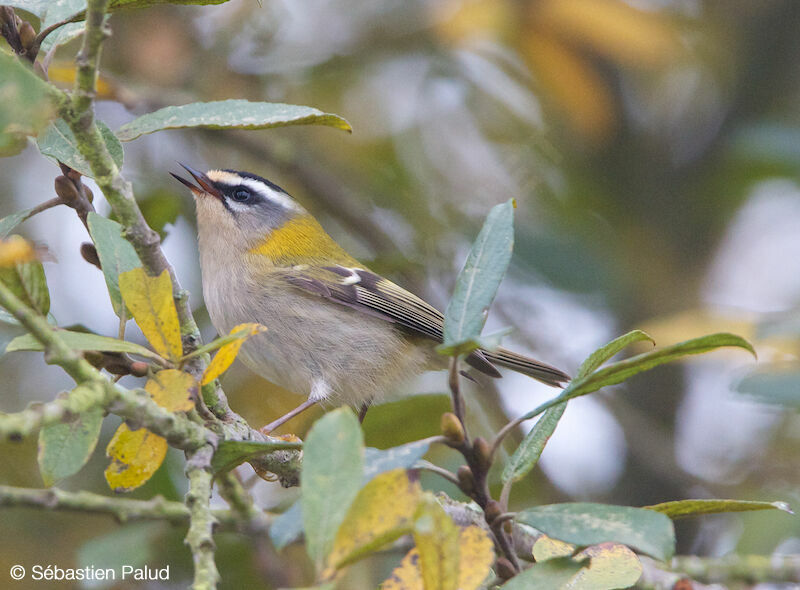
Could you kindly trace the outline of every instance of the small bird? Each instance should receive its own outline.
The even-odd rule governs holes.
[[[306,402],[262,429],[268,432],[317,402],[331,400],[362,408],[362,419],[370,403],[411,377],[447,366],[447,359],[433,350],[443,339],[443,315],[425,301],[366,268],[339,246],[310,214],[282,188],[255,174],[231,170],[208,170],[205,174],[182,164],[197,184],[172,173],[195,197],[204,300],[215,328],[224,335],[241,322],[254,322],[267,326],[267,331],[246,341],[238,355],[251,370],[277,385],[308,397]],[[492,377],[501,377],[495,365],[506,367],[552,386],[560,386],[571,378],[559,369],[499,347],[496,351],[477,350],[465,359],[470,366]]]

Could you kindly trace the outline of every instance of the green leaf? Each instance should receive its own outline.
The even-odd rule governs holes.
[[[294,503],[291,507],[274,519],[269,529],[269,536],[276,550],[280,551],[286,546],[299,539],[303,532],[303,521],[301,504],[299,501]]]
[[[99,437],[104,411],[100,408],[94,408],[79,415],[71,422],[51,424],[42,428],[39,434],[38,451],[38,460],[40,472],[45,485],[49,487],[58,481],[78,472],[89,459],[96,446]]]
[[[481,349],[491,351],[495,351],[501,345],[503,338],[512,332],[513,328],[508,327],[490,334],[464,340],[451,346],[442,344],[437,346],[436,350],[439,354],[447,356],[458,356],[467,355],[476,350]]]
[[[372,448],[365,448],[364,472],[361,485],[366,485],[370,480],[382,473],[399,468],[411,468],[428,450],[430,446],[430,440],[420,440],[383,450]],[[278,550],[300,538],[303,533],[302,514],[299,500],[283,513],[276,517],[269,531],[270,537]],[[418,396],[422,398],[427,396]]]
[[[16,149],[23,145],[25,136],[37,135],[55,115],[55,102],[52,98],[57,91],[47,83],[35,75],[33,71],[13,55],[0,51],[0,155],[14,155]]]
[[[14,213],[0,220],[0,239],[4,239],[21,223],[27,219],[33,209],[32,207],[24,210]]]
[[[46,316],[49,312],[50,304],[49,292],[43,267],[41,263],[36,261],[17,264],[13,266],[0,268],[0,279],[21,301],[41,314]]]
[[[149,359],[160,360],[159,356],[152,351],[136,343],[91,333],[77,332],[66,330],[58,330],[57,333],[67,346],[77,351],[93,351],[127,353],[138,355]],[[44,351],[44,346],[30,334],[24,334],[11,341],[6,348],[6,352],[23,351]]]
[[[21,9],[41,18],[46,12],[48,7],[52,2],[52,0],[4,0],[3,5]]]
[[[243,441],[225,440],[220,443],[212,459],[211,466],[214,473],[230,470],[244,462],[254,458],[271,452],[283,450],[299,450],[303,447],[302,443],[279,440],[266,442],[256,441]]]
[[[800,368],[795,365],[789,366],[771,366],[767,365],[758,371],[744,377],[734,387],[741,393],[754,397],[759,402],[800,408]]]
[[[750,501],[718,499],[690,499],[688,500],[672,501],[643,507],[663,514],[673,519],[710,514],[778,509],[787,513],[795,514],[787,503],[779,501],[770,502],[760,501]]]
[[[510,261],[513,245],[513,201],[511,200],[496,206],[490,212],[469,254],[464,267],[458,277],[453,295],[446,309],[444,325],[444,347],[455,347],[463,343],[479,338],[491,303],[504,276]]]
[[[523,420],[529,419],[562,402],[597,391],[603,387],[620,383],[637,374],[686,356],[705,353],[723,347],[738,347],[750,351],[755,357],[755,351],[748,341],[736,335],[727,333],[717,333],[682,342],[677,344],[645,353],[607,365],[584,377],[576,378],[570,382],[560,395],[542,404],[522,417]]]
[[[537,463],[548,441],[555,429],[566,408],[567,402],[564,402],[548,409],[527,434],[510,458],[502,473],[502,480],[505,484],[508,480],[518,481],[530,472]]]
[[[352,131],[349,123],[341,117],[309,107],[276,103],[252,102],[245,100],[233,99],[221,101],[201,103],[192,103],[180,106],[170,106],[142,116],[120,127],[116,133],[118,138],[123,141],[130,141],[143,135],[162,130],[184,128],[232,129],[264,129],[292,125],[316,124],[332,126],[343,130]]]
[[[651,341],[655,346],[655,341],[647,334],[640,330],[634,330],[619,337],[592,353],[582,364],[579,368],[577,375],[578,378],[585,377],[597,369],[608,360],[628,346],[637,342],[646,341]]]
[[[398,468],[410,468],[427,453],[430,446],[430,440],[420,440],[384,450],[369,448],[365,449],[365,463],[363,484],[380,474]]]
[[[122,236],[122,225],[90,211],[87,218],[90,233],[98,254],[114,311],[118,316],[122,316],[124,306],[119,287],[119,274],[141,266],[141,262],[133,246]],[[130,313],[125,316],[131,318]]]
[[[631,507],[589,503],[566,503],[533,507],[518,513],[515,520],[533,527],[553,538],[580,546],[585,546],[608,542],[621,543],[663,561],[668,560],[674,554],[675,542],[674,530],[671,520],[662,514],[649,510]]]
[[[536,564],[512,578],[502,586],[502,590],[528,590],[537,588],[548,589],[560,589],[577,573],[582,569],[583,565],[567,557],[562,558],[555,558]]]
[[[302,474],[301,502],[307,550],[318,571],[322,570],[333,543],[336,533],[361,486],[364,457],[363,438],[359,423],[351,410],[345,407],[328,413],[315,423],[309,432],[305,441]]]
[[[57,119],[37,138],[37,146],[42,154],[67,165],[85,176],[93,178],[93,174],[90,165],[78,150],[77,142],[67,123],[62,119]],[[111,130],[101,121],[97,122],[101,135],[112,158],[117,167],[121,169],[123,162],[123,152],[122,145]]]

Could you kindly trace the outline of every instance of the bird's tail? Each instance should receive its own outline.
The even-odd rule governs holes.
[[[490,363],[502,366],[531,377],[546,384],[558,387],[563,387],[571,378],[564,372],[556,368],[528,357],[500,347],[495,352],[481,351],[483,355]]]

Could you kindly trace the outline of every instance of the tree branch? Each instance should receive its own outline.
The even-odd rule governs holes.
[[[190,547],[194,563],[194,577],[193,586],[194,590],[214,590],[220,578],[214,559],[215,544],[213,538],[213,531],[216,520],[210,508],[213,475],[211,469],[211,461],[214,451],[212,445],[207,445],[190,455],[187,463],[186,474],[189,480],[189,489],[185,500],[190,512],[190,525],[185,541]]]

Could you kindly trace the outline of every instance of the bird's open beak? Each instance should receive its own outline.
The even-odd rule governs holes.
[[[193,194],[198,195],[208,194],[220,200],[223,198],[222,192],[216,187],[206,174],[192,168],[184,164],[179,164],[192,176],[199,186],[197,186],[191,182],[173,173],[170,173],[173,177],[191,190]]]

